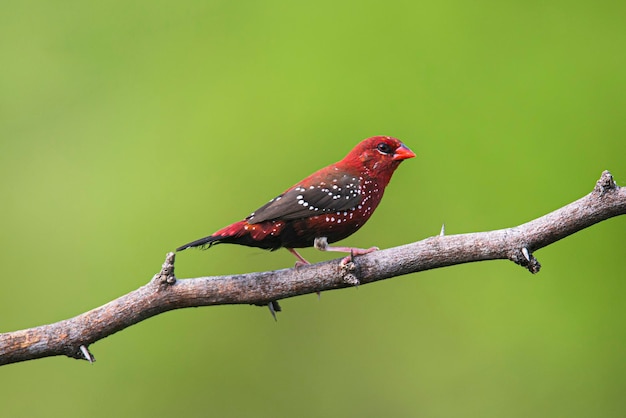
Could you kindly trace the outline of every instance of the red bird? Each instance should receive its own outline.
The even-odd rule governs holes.
[[[351,150],[345,158],[310,175],[264,205],[243,220],[225,227],[210,235],[179,247],[176,252],[193,247],[207,248],[219,243],[230,243],[272,250],[284,247],[298,258],[296,265],[310,264],[294,249],[315,246],[318,250],[348,252],[352,254],[341,261],[343,266],[355,255],[365,254],[374,251],[376,247],[365,249],[345,247],[332,247],[327,244],[341,240],[351,235],[364,225],[381,201],[383,193],[395,170],[403,160],[415,157],[414,153],[396,138],[385,136],[376,136],[364,140]]]

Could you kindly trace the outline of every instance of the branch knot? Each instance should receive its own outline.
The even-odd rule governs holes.
[[[174,274],[174,269],[175,253],[171,252],[166,254],[166,258],[163,264],[160,272],[153,277],[152,282],[162,287],[173,285],[177,280]]]
[[[509,255],[509,259],[515,263],[529,270],[532,274],[536,274],[540,271],[541,265],[537,259],[534,256],[527,246],[522,246],[522,248],[516,251]]]
[[[611,173],[607,170],[604,170],[600,178],[597,182],[594,188],[594,192],[600,194],[598,195],[603,196],[604,194],[613,190],[619,189],[619,186],[617,186]]]

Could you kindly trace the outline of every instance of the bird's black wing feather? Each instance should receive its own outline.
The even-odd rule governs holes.
[[[335,178],[331,181],[312,185],[297,185],[285,193],[273,199],[246,218],[248,222],[253,224],[275,219],[292,220],[329,213],[348,210],[357,206],[361,200],[361,178],[346,174]]]

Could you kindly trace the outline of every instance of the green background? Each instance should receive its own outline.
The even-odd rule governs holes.
[[[76,2],[4,2],[0,16],[0,261],[3,283],[0,293],[0,331],[18,330],[71,317],[144,285],[158,271],[167,251],[241,218],[312,171],[341,158],[361,139],[378,134],[398,136],[419,155],[400,166],[377,212],[363,229],[342,243],[358,246],[392,247],[437,234],[443,222],[449,234],[504,228],[526,222],[589,193],[604,169],[611,170],[619,184],[626,185],[626,3],[614,1],[443,1],[435,2],[142,1]],[[347,417],[622,417],[626,415],[626,310],[625,217],[603,222],[535,253],[544,267],[536,277],[507,261],[482,262],[425,272],[365,286],[284,300],[277,324],[265,309],[243,305],[181,310],[160,315],[91,345],[96,364],[58,357],[0,367],[1,416],[142,417],[164,416]],[[177,256],[176,273],[181,278],[286,268],[294,263],[291,254],[224,245],[205,252],[189,251]],[[303,254],[314,262],[334,257],[304,249]]]

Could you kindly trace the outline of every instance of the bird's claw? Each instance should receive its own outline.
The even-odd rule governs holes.
[[[354,258],[351,253],[351,256],[347,256],[342,259],[340,263],[340,267],[345,270],[349,271],[353,271],[356,267],[354,262]]]
[[[379,247],[374,246],[367,249],[356,249],[359,250],[355,252],[354,255],[362,255],[367,254],[380,250]]]
[[[354,257],[360,255],[368,254],[372,252],[380,250],[379,249],[379,247],[371,247],[367,249],[351,248],[350,251],[350,255],[343,258],[341,262],[340,263],[340,267],[345,268],[350,264],[354,264]],[[353,270],[354,268],[355,267],[350,268]]]

